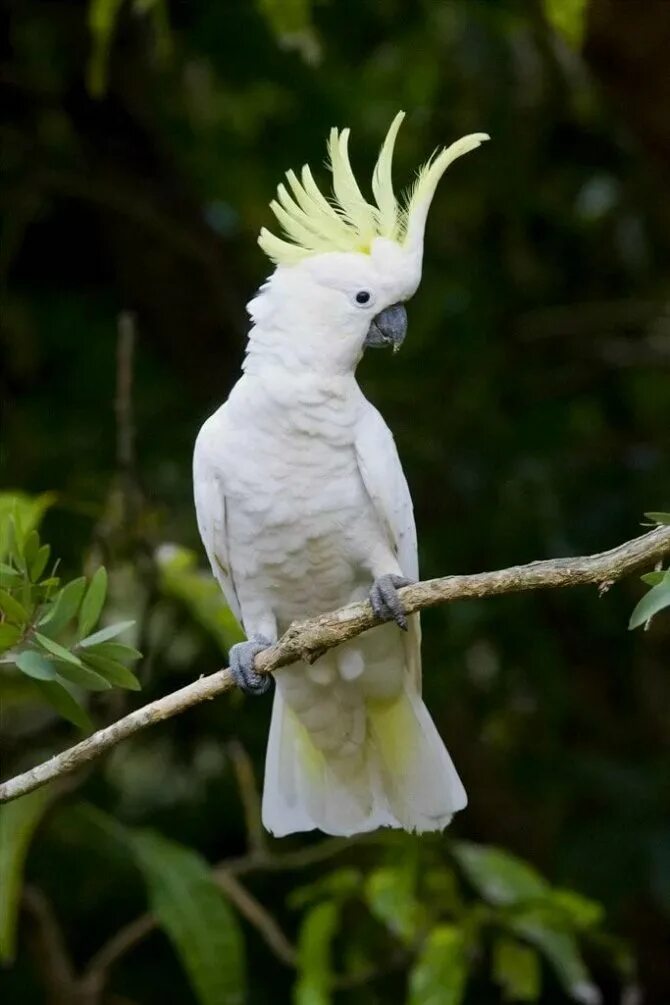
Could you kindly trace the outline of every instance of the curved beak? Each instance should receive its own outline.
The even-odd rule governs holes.
[[[364,342],[364,347],[392,347],[394,352],[398,351],[405,338],[407,329],[407,313],[403,303],[398,303],[384,309],[372,320]]]

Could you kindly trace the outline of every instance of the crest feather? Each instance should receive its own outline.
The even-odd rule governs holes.
[[[277,237],[264,227],[257,242],[275,264],[293,265],[309,255],[335,251],[370,253],[372,242],[378,237],[393,240],[415,252],[421,251],[427,213],[441,175],[454,160],[479,146],[488,136],[482,133],[466,136],[431,157],[422,168],[402,208],[395,195],[392,180],[392,160],[397,135],[405,113],[400,111],[392,122],[379,154],[372,177],[372,190],[376,205],[371,205],[363,195],[352,170],[348,151],[349,129],[331,129],[328,144],[329,162],[333,183],[333,201],[329,201],[318,187],[307,164],[302,167],[300,179],[292,169],[286,173],[288,185],[280,184],[270,207],[282,228],[287,240]]]
[[[397,134],[405,116],[404,112],[400,110],[395,117],[388,132],[380,151],[378,159],[374,169],[372,181],[372,189],[379,211],[379,235],[392,239],[396,236],[399,222],[399,210],[392,183],[392,165],[393,153]]]
[[[376,235],[376,223],[374,210],[367,202],[361,192],[352,170],[348,153],[348,143],[350,131],[347,127],[338,134],[337,129],[332,129],[329,137],[328,149],[333,180],[333,189],[336,200],[340,207],[344,216],[357,228],[362,245],[369,245]]]

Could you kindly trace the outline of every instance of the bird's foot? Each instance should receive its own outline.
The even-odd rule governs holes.
[[[371,606],[376,617],[384,621],[395,621],[400,628],[407,631],[407,617],[404,607],[397,594],[397,589],[411,584],[412,581],[398,575],[388,574],[379,577],[375,580],[370,590],[369,599]]]
[[[266,692],[271,686],[271,673],[258,673],[254,667],[255,658],[258,654],[271,646],[273,642],[261,635],[253,635],[247,641],[238,643],[232,646],[229,652],[229,662],[232,675],[237,686],[245,693],[251,695],[260,695]]]

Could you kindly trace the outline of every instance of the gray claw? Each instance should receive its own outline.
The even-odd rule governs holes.
[[[397,589],[409,585],[411,581],[401,576],[388,574],[377,578],[372,585],[369,595],[369,600],[375,616],[381,620],[386,621],[394,620],[400,628],[406,631],[408,627],[406,614],[403,606],[397,595]]]
[[[229,652],[229,661],[231,673],[238,687],[248,695],[260,695],[264,693],[270,688],[272,674],[260,674],[253,668],[256,655],[273,645],[270,640],[261,635],[253,635],[247,641],[238,643],[232,646]]]

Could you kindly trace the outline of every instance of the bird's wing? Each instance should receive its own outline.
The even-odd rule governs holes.
[[[193,479],[195,504],[198,527],[214,575],[220,585],[230,609],[240,624],[242,620],[240,607],[231,570],[226,515],[226,499],[221,478],[216,465],[216,427],[213,423],[215,415],[203,425],[196,442],[193,461]]]
[[[407,579],[418,580],[418,561],[416,533],[411,496],[400,462],[393,437],[378,411],[371,404],[366,405],[357,428],[355,446],[360,474],[381,523],[397,558],[401,571]]]
[[[415,582],[419,577],[417,541],[412,501],[407,483],[397,452],[393,436],[379,413],[371,404],[366,403],[357,428],[355,446],[360,474],[383,529],[396,556],[403,576]],[[409,618],[409,631],[406,637],[406,650],[410,672],[419,687],[421,678],[420,644],[421,637],[419,615],[415,614]]]

